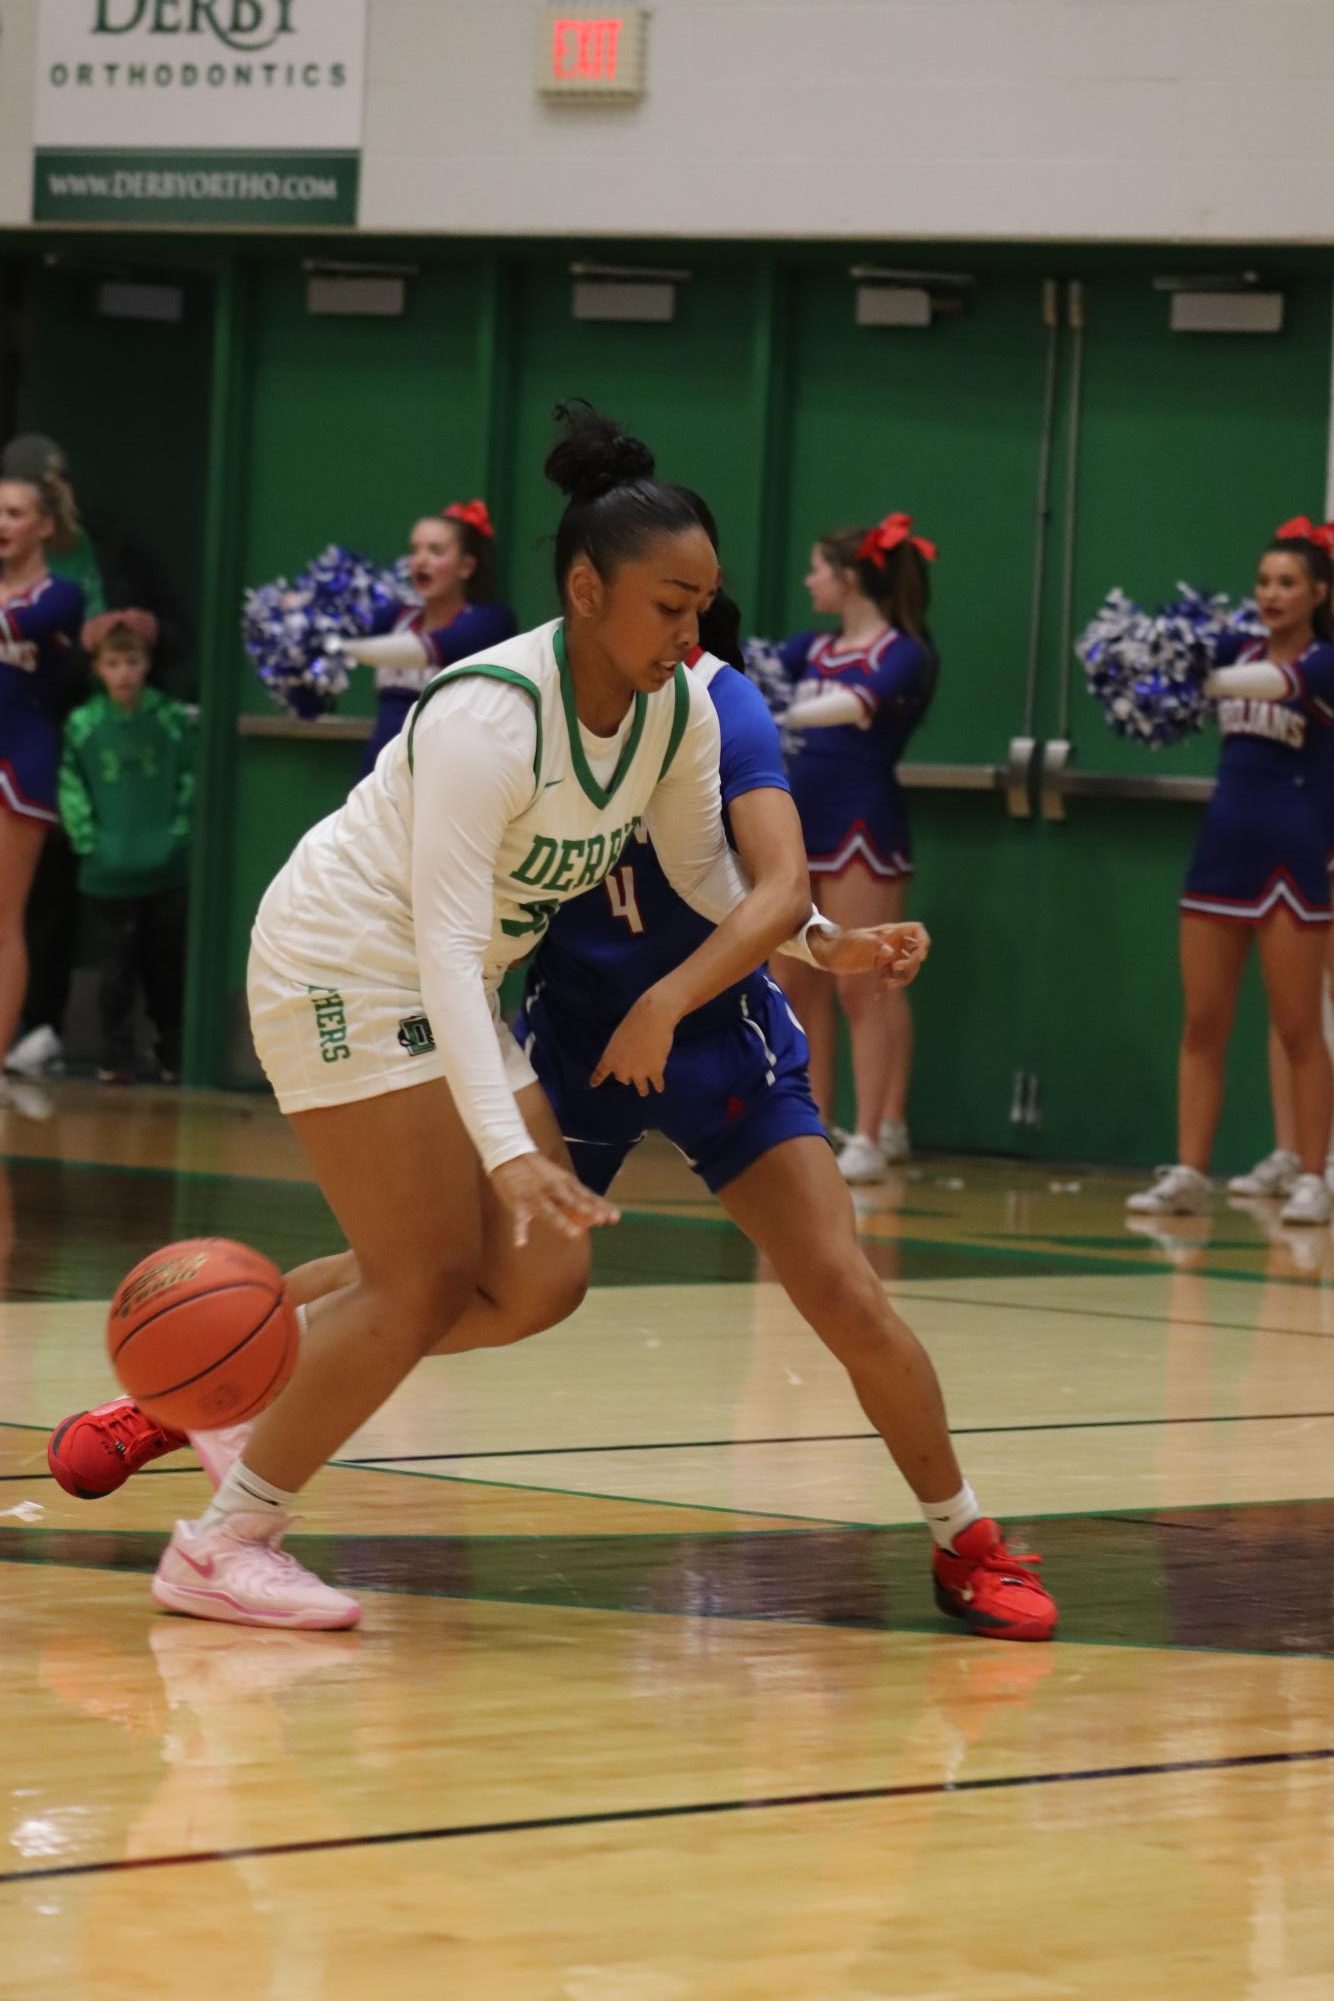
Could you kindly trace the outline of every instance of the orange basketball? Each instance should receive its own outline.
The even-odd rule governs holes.
[[[256,1416],[277,1396],[294,1371],[300,1335],[282,1275],[271,1261],[243,1244],[221,1239],[194,1239],[163,1247],[135,1266],[121,1282],[110,1306],[107,1329],[108,1352],[122,1386],[154,1420],[179,1432],[229,1426]]]

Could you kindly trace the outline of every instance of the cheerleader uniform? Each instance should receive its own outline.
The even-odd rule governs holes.
[[[1267,661],[1264,640],[1242,644],[1218,665],[1264,663],[1281,673],[1289,692],[1273,701],[1224,694],[1218,703],[1219,724],[1224,739],[1216,787],[1197,840],[1180,905],[1182,911],[1258,925],[1282,904],[1302,923],[1325,924],[1331,921],[1329,857],[1334,840],[1334,759],[1330,736],[1334,717],[1334,645],[1315,641],[1296,663]]]
[[[797,682],[849,688],[870,716],[869,728],[846,723],[807,730],[789,768],[790,787],[802,822],[809,867],[812,875],[838,875],[858,858],[881,880],[903,879],[914,872],[907,802],[894,770],[931,703],[939,666],[929,645],[889,628],[866,647],[851,647],[836,635],[807,633],[785,642],[778,651],[787,673]]]
[[[371,626],[371,637],[396,632],[413,632],[421,641],[427,653],[427,664],[420,667],[380,667],[375,670],[376,708],[372,734],[365,747],[360,776],[367,776],[384,746],[401,732],[414,704],[436,672],[517,635],[517,623],[509,607],[498,603],[466,604],[446,626],[428,632],[421,609],[387,607]]]
[[[50,826],[60,823],[56,802],[60,746],[59,718],[62,689],[83,619],[84,597],[73,583],[46,574],[21,594],[0,604],[0,806],[20,817]]]

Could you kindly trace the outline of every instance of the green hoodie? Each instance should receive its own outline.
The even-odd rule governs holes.
[[[185,883],[188,870],[188,845],[194,782],[194,724],[183,705],[147,687],[134,711],[126,714],[101,692],[76,710],[65,725],[59,781],[59,809],[73,848],[81,857],[80,888],[90,897],[125,898],[150,895]]]

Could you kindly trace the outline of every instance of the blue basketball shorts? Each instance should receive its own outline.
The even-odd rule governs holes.
[[[549,988],[529,994],[514,1029],[552,1105],[581,1182],[600,1193],[607,1191],[626,1157],[651,1129],[660,1132],[676,1146],[711,1192],[725,1187],[771,1149],[796,1136],[826,1136],[809,1087],[807,1038],[783,994],[766,974],[757,974],[737,989],[735,1018],[698,1035],[678,1037],[665,1071],[665,1090],[642,1099],[632,1087],[611,1080],[595,1090],[588,1083],[612,1030],[563,1011]]]

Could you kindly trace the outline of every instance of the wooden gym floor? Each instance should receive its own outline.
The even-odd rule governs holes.
[[[1126,1227],[1123,1181],[1004,1163],[925,1161],[859,1202],[871,1255],[939,1361],[970,1479],[1019,1540],[1041,1549],[1065,1618],[1055,1646],[1023,1647],[962,1638],[935,1616],[915,1508],[831,1361],[671,1154],[647,1150],[620,1186],[626,1221],[598,1243],[596,1290],[570,1325],[507,1353],[428,1363],[314,1484],[294,1548],[367,1599],[362,1632],[327,1636],[245,1631],[156,1615],[145,1584],[172,1517],[200,1507],[205,1481],[187,1457],[163,1462],[102,1503],[68,1501],[45,1474],[46,1430],[113,1390],[99,1338],[103,1305],[121,1271],[158,1242],[204,1232],[244,1237],[288,1263],[336,1243],[282,1124],[264,1101],[67,1085],[46,1125],[0,1116],[0,1637],[6,1682],[0,1868],[0,2001],[127,2001],[243,1994],[258,2001],[958,2001],[1329,2001],[1334,1974],[1334,1236],[1282,1230],[1263,1204],[1151,1231]]]

